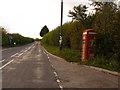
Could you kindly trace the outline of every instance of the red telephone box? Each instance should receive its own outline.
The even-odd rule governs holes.
[[[97,33],[92,29],[88,29],[84,31],[83,30],[82,41],[82,61],[86,60],[87,59],[91,59],[89,58],[94,56],[94,46],[95,38]]]

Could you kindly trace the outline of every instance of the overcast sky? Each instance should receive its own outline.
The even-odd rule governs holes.
[[[10,33],[19,33],[23,35],[24,36],[35,38],[40,38],[39,33],[41,29],[44,25],[47,25],[50,30],[54,29],[61,24],[60,23],[61,0],[0,0],[0,26],[1,26],[5,27],[8,31]],[[76,6],[80,4],[87,4],[89,3],[88,0],[63,0],[64,2],[64,8],[63,23],[68,22],[66,21],[71,21],[71,18],[67,16],[69,11],[73,9],[73,6]]]

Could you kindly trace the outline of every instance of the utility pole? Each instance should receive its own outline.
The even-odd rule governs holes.
[[[61,17],[60,30],[60,37],[59,42],[60,50],[62,50],[62,28],[63,16],[63,0],[61,0]]]

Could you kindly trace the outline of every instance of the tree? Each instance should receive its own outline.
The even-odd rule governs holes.
[[[73,10],[75,11],[71,11],[70,9],[69,14],[69,15],[67,16],[72,17],[73,21],[74,20],[82,21],[85,20],[85,19],[87,15],[85,12],[86,12],[88,7],[87,7],[84,5],[80,5],[78,6],[74,6]]]
[[[0,41],[0,45],[4,46],[8,46],[9,42],[8,35],[7,34],[7,30],[5,28],[1,27],[0,28],[0,39],[1,37]]]
[[[42,37],[49,32],[49,30],[46,25],[41,29],[40,34],[41,38]]]
[[[41,41],[41,39],[37,38],[36,37],[35,41]]]
[[[109,58],[114,58],[116,60],[120,59],[118,58],[120,49],[119,46],[120,48],[120,39],[119,35],[120,37],[120,32],[119,28],[120,24],[119,21],[120,23],[119,14],[120,16],[119,11],[116,5],[117,4],[115,4],[111,2],[107,3],[109,2],[103,2],[105,3],[100,3],[99,6],[97,2],[97,4],[93,4],[97,6],[95,16],[96,16],[93,24],[93,29],[96,30],[97,34],[98,32],[99,37],[97,37],[96,44],[96,54],[100,56],[101,54],[101,56],[105,56]]]

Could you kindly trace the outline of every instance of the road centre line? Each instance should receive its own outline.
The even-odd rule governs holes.
[[[10,57],[13,57],[17,55],[18,53],[15,54]]]
[[[25,50],[24,53],[28,51],[29,50]]]
[[[28,50],[32,48],[30,47],[28,47]]]
[[[29,49],[30,48],[27,48],[27,52]]]
[[[24,54],[22,53],[17,56],[18,57],[19,57]]]
[[[19,51],[22,52],[24,52],[24,50]]]
[[[12,60],[5,64],[1,67],[0,66],[0,70],[4,68],[4,67],[8,65],[15,60],[13,58]]]

